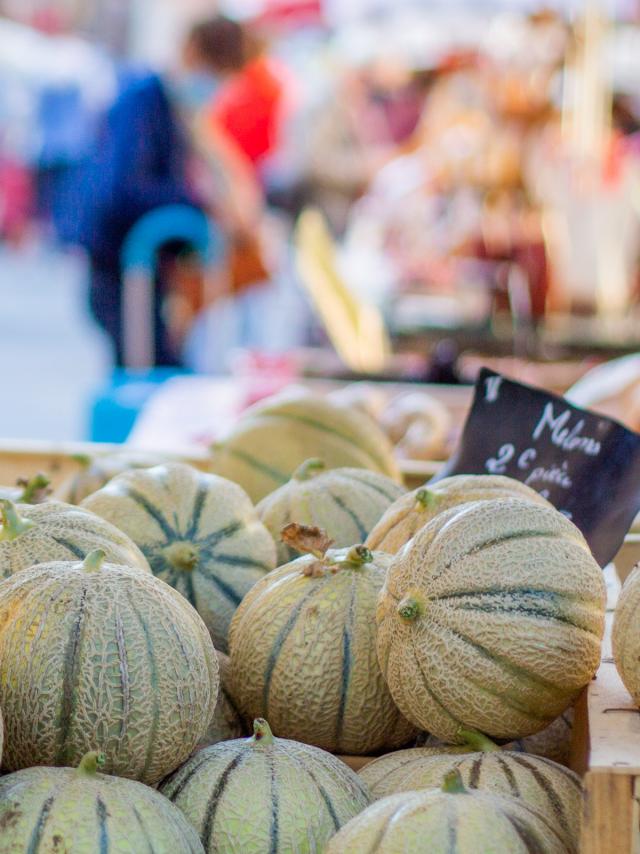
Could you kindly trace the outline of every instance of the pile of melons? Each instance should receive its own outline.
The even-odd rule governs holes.
[[[210,474],[158,459],[106,461],[89,466],[52,499],[41,482],[0,493],[0,703],[4,721],[0,799],[0,854],[19,852],[265,852],[457,852],[464,854],[578,851],[582,802],[580,779],[567,767],[572,704],[599,667],[606,595],[601,571],[576,527],[531,489],[506,477],[458,475],[408,493],[401,487],[388,440],[363,413],[307,396],[261,404],[245,414],[228,440],[216,448]],[[637,663],[640,643],[620,613],[618,647],[639,693]]]

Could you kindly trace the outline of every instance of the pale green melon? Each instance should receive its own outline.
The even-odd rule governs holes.
[[[248,734],[248,729],[243,719],[235,705],[229,690],[230,678],[230,660],[225,654],[218,652],[217,655],[219,667],[220,687],[212,721],[198,746],[200,748],[207,747],[223,741],[240,738]]]
[[[637,566],[626,579],[618,600],[615,612],[612,637],[614,658],[618,673],[636,705],[640,707],[640,566]]]
[[[169,462],[166,455],[134,450],[128,450],[122,452],[97,455],[93,457],[82,455],[77,455],[73,458],[78,465],[78,470],[56,489],[54,496],[56,500],[78,505],[87,497],[100,489],[116,476],[131,469],[146,469]]]
[[[395,554],[425,525],[439,513],[465,503],[481,500],[495,500],[501,498],[518,497],[549,507],[549,502],[533,489],[514,479],[497,475],[456,475],[424,486],[401,497],[390,506],[371,532],[366,542],[367,547]]]
[[[416,731],[400,714],[385,684],[375,653],[375,611],[377,598],[384,582],[392,556],[358,547],[328,551],[325,557],[304,556],[264,577],[245,597],[234,617],[231,630],[232,694],[240,711],[248,718],[267,716],[278,734],[342,754],[365,754],[406,745]]]
[[[370,803],[369,794],[357,775],[340,760],[321,750],[301,743],[274,737],[266,720],[256,720],[253,738],[222,742],[201,751],[163,783],[161,791],[179,807],[198,832],[206,851],[212,854],[279,854],[321,852],[331,836]]]
[[[109,562],[135,567],[147,573],[151,571],[146,559],[132,540],[120,530],[91,512],[58,502],[50,501],[37,505],[20,504],[16,505],[6,500],[0,500],[0,578],[6,578],[21,570],[46,561],[64,561],[83,560],[92,550],[103,549]]]
[[[146,557],[155,575],[175,588],[195,607],[207,626],[217,649],[227,652],[229,624],[234,613],[244,596],[254,584],[276,565],[276,548],[272,537],[260,520],[248,497],[239,486],[223,478],[202,473],[187,465],[175,463],[146,470],[132,470],[120,474],[99,491],[85,499],[82,506],[116,526],[134,541]]]
[[[30,478],[19,479],[14,487],[0,487],[0,499],[8,500],[15,503],[34,504],[39,504],[45,502],[49,497],[51,493],[50,480],[46,475],[39,473]]]
[[[439,787],[443,778],[449,771],[458,770],[466,788],[494,793],[502,796],[519,798],[545,816],[565,839],[568,849],[574,852],[578,851],[583,804],[581,779],[570,770],[550,760],[503,750],[478,733],[464,732],[463,736],[470,746],[476,746],[476,751],[463,754],[439,753],[433,748],[416,748],[398,751],[376,759],[361,770],[360,774],[375,799],[398,793]]]
[[[210,722],[218,690],[218,664],[208,632],[199,616],[183,597],[150,574],[129,567],[103,564],[104,552],[93,552],[83,563],[51,563],[27,569],[0,583],[0,706],[3,710],[6,738],[3,767],[11,771],[34,765],[75,765],[92,745],[105,752],[107,772],[154,784],[184,761],[200,742]]]
[[[34,767],[0,778],[0,854],[56,854],[114,854],[120,852],[166,854],[197,854],[203,850],[197,834],[179,810],[158,792],[137,782],[97,773],[104,762],[103,756],[94,752],[84,756],[77,768]]]
[[[258,514],[276,541],[278,550],[278,564],[281,565],[300,556],[297,552],[280,541],[280,533],[285,526],[292,522],[304,525],[321,527],[327,533],[336,548],[346,547],[364,540],[385,511],[405,491],[395,481],[379,473],[359,468],[338,468],[327,471],[324,462],[318,459],[309,459],[298,468],[289,482],[264,498],[257,506]]]
[[[322,458],[328,468],[352,467],[372,470],[399,481],[399,472],[394,458],[392,445],[379,426],[361,411],[345,409],[320,396],[308,394],[293,396],[277,396],[252,407],[244,413],[227,439],[216,445],[213,452],[212,471],[241,485],[255,503],[287,482],[305,460],[314,457]]]
[[[497,739],[513,740],[544,729],[569,706],[590,681],[600,662],[600,646],[604,628],[605,588],[602,573],[579,530],[565,517],[553,509],[514,498],[500,500],[475,502],[440,513],[393,559],[378,606],[378,656],[393,698],[409,720],[447,742],[456,742],[460,727],[482,731]]]
[[[526,805],[520,800],[464,788],[459,774],[454,772],[445,778],[442,788],[392,795],[377,801],[345,826],[333,837],[326,850],[326,854],[433,854],[550,854],[566,854],[567,850],[563,840],[541,814]]]

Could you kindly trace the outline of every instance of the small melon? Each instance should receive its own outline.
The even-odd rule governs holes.
[[[222,742],[199,752],[162,784],[161,792],[180,808],[199,834],[206,852],[221,854],[288,854],[292,852],[320,852],[333,834],[344,824],[370,804],[369,794],[358,776],[340,760],[319,749],[293,741],[274,737],[266,720],[255,720],[253,738]]]
[[[323,459],[328,468],[352,467],[369,469],[385,475],[399,482],[400,478],[391,443],[376,423],[361,411],[345,409],[318,395],[305,394],[301,395],[279,395],[253,406],[244,413],[227,439],[214,447],[211,471],[241,485],[255,503],[288,482],[297,468],[311,456]]]
[[[140,547],[155,575],[175,588],[195,607],[207,626],[217,649],[227,652],[229,624],[236,608],[253,584],[276,566],[276,548],[272,537],[260,520],[246,493],[234,483],[216,476],[202,473],[187,465],[175,463],[144,470],[133,470],[122,473],[84,501],[82,506],[114,525],[126,534]]]
[[[71,504],[78,505],[87,497],[100,489],[114,477],[126,471],[133,469],[146,469],[168,462],[166,456],[161,454],[129,450],[121,452],[90,456],[80,454],[73,457],[74,461],[78,464],[78,470],[65,481],[55,492],[54,499]]]
[[[378,854],[400,854],[405,851],[415,854],[516,854],[566,854],[567,849],[562,838],[543,816],[520,800],[465,788],[458,772],[454,771],[446,776],[441,788],[393,795],[377,801],[345,825],[330,842],[324,854],[357,854],[374,851]]]
[[[619,597],[615,612],[612,637],[614,658],[618,673],[636,705],[640,707],[640,565],[631,572],[626,580]]]
[[[278,564],[281,565],[296,558],[299,554],[280,541],[280,533],[285,526],[292,522],[310,526],[317,526],[325,530],[336,548],[345,547],[363,541],[388,507],[404,493],[404,489],[386,476],[365,469],[339,468],[327,471],[324,462],[318,459],[309,459],[297,469],[289,482],[263,499],[257,506],[259,516],[278,544]]]
[[[151,575],[130,567],[104,564],[104,552],[96,551],[82,563],[50,563],[26,569],[0,583],[0,704],[4,717],[6,737],[3,766],[11,771],[36,765],[74,765],[94,745],[106,755],[105,771],[155,784],[187,758],[202,739],[210,723],[218,691],[218,664],[210,637],[200,617],[181,595]]]
[[[416,731],[399,713],[386,686],[377,660],[375,645],[375,606],[392,557],[382,552],[372,553],[359,545],[350,549],[330,550],[324,556],[306,555],[267,575],[246,595],[231,624],[232,693],[238,707],[247,718],[268,716],[279,734],[340,754],[365,754],[406,745]]]
[[[153,789],[134,781],[98,773],[105,760],[101,754],[92,752],[85,755],[77,768],[33,767],[0,778],[0,854],[63,852],[78,854],[152,851],[156,854],[199,854],[203,849],[197,834],[179,810],[170,801]]]
[[[508,497],[517,497],[550,507],[551,505],[539,493],[517,480],[503,476],[483,475],[456,475],[422,487],[401,497],[391,505],[371,532],[366,542],[367,546],[372,549],[378,549],[395,554],[425,525],[439,513],[465,503],[481,500],[492,500]]]
[[[241,716],[234,703],[228,688],[230,681],[230,661],[227,655],[218,652],[217,656],[219,665],[220,687],[212,721],[200,743],[199,748],[207,747],[223,741],[240,738],[247,734],[247,729]]]
[[[456,742],[459,727],[478,730],[498,739],[513,740],[544,729],[571,704],[596,671],[600,661],[600,646],[604,628],[605,586],[602,573],[580,531],[555,509],[514,498],[470,503],[438,514],[393,560],[378,605],[378,657],[390,691],[402,713],[416,725],[447,742]]]
[[[34,504],[38,504],[43,503],[48,500],[51,493],[50,480],[45,474],[40,473],[35,475],[30,479],[24,478],[19,479],[14,487],[0,487],[0,499],[8,500],[15,503]]]
[[[64,561],[83,560],[92,550],[103,549],[109,562],[135,567],[147,573],[151,571],[146,559],[132,540],[119,529],[92,513],[63,503],[51,501],[37,505],[20,504],[16,505],[7,500],[0,500],[0,578],[6,578],[21,570],[46,561]]]

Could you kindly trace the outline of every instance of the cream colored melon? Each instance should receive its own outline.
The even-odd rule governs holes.
[[[216,476],[202,473],[187,465],[174,463],[145,470],[132,470],[120,474],[99,491],[85,499],[82,506],[103,518],[131,537],[146,557],[155,575],[175,588],[195,607],[207,626],[217,649],[227,652],[229,624],[236,608],[254,583],[276,566],[276,548],[272,537],[260,520],[246,493],[234,483]]]
[[[636,705],[640,707],[640,565],[632,571],[625,582],[619,597],[615,612],[612,637],[614,658],[617,669],[624,684]]]
[[[135,567],[147,573],[151,571],[146,559],[132,540],[120,530],[91,512],[58,502],[51,501],[39,505],[15,504],[5,500],[0,500],[0,578],[6,578],[18,571],[46,561],[65,561],[82,560],[94,549],[103,549],[109,562]]]
[[[445,779],[441,789],[395,794],[377,801],[345,826],[333,837],[326,850],[326,854],[424,854],[540,854],[566,854],[567,850],[563,840],[545,818],[519,800],[464,788],[458,773],[454,772]]]
[[[479,502],[442,512],[423,529],[392,562],[378,606],[378,656],[395,703],[410,721],[445,741],[455,743],[460,727],[482,731],[497,739],[516,739],[544,729],[571,704],[583,687],[589,683],[600,662],[600,645],[604,628],[605,588],[602,574],[578,528],[554,509],[514,498]]]
[[[83,563],[50,563],[27,569],[0,583],[0,706],[3,710],[6,738],[3,767],[11,771],[33,766],[77,764],[90,747],[98,747],[106,756],[105,771],[155,784],[185,760],[201,740],[210,722],[218,690],[218,664],[208,632],[199,616],[183,597],[150,574],[129,567],[103,564],[104,552],[93,552]]]
[[[439,753],[433,748],[416,748],[398,751],[376,759],[361,770],[360,774],[375,800],[398,793],[439,787],[445,775],[452,770],[458,770],[466,788],[490,792],[506,797],[521,798],[527,806],[534,807],[552,823],[571,851],[578,852],[583,803],[581,779],[572,771],[550,760],[501,749],[485,737],[476,733],[466,733],[462,735],[476,751],[464,754]]]
[[[456,475],[422,487],[399,498],[385,513],[371,532],[365,544],[370,548],[382,550],[395,554],[423,527],[440,512],[462,504],[480,500],[493,500],[506,497],[518,497],[546,506],[552,506],[539,493],[517,480],[501,476],[486,475]]]
[[[275,397],[254,406],[244,413],[227,439],[214,447],[211,471],[241,485],[255,503],[288,482],[297,468],[306,460],[313,457],[321,458],[328,468],[353,467],[376,471],[398,481],[399,475],[391,444],[380,428],[362,411],[345,409],[320,396],[307,394]]]
[[[84,756],[77,768],[34,767],[0,778],[0,854],[83,854],[123,852],[165,854],[199,854],[203,849],[197,834],[179,810],[157,791],[137,782],[103,774],[97,772],[104,762],[103,755],[92,752]]]
[[[228,740],[240,738],[247,734],[247,728],[241,716],[234,703],[229,690],[230,680],[230,660],[227,655],[218,652],[217,655],[219,667],[220,687],[212,721],[198,746],[199,748],[206,747]]]
[[[56,489],[54,496],[56,500],[78,505],[87,497],[100,489],[116,476],[126,471],[134,469],[146,469],[169,462],[166,455],[141,451],[125,451],[117,453],[97,455],[93,457],[78,455],[74,458],[78,465],[78,470]]]
[[[253,738],[227,741],[201,751],[163,783],[161,791],[179,807],[198,832],[208,854],[280,854],[320,852],[333,833],[370,804],[369,794],[358,776],[338,759],[325,752],[302,743],[274,737],[266,721],[256,720]]]
[[[405,490],[389,478],[376,472],[358,468],[338,468],[327,471],[324,462],[318,459],[309,459],[297,469],[290,481],[263,499],[257,506],[259,516],[278,544],[278,564],[281,565],[300,556],[296,551],[280,541],[280,533],[285,526],[291,522],[311,526],[317,526],[325,530],[336,548],[345,547],[364,540],[385,511]]]
[[[280,736],[295,739],[341,754],[364,754],[406,745],[416,731],[399,713],[386,686],[378,664],[375,647],[375,607],[392,557],[357,547],[329,551],[324,558],[307,555],[269,574],[254,586],[239,607],[231,626],[232,693],[237,706],[246,717],[267,717]]]

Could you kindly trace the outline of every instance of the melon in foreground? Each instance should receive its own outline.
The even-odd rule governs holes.
[[[415,734],[415,728],[400,714],[386,686],[375,653],[375,604],[392,558],[383,552],[372,553],[360,546],[323,553],[322,534],[318,534],[318,550],[270,573],[248,593],[233,619],[231,634],[232,693],[238,707],[247,718],[267,717],[281,737],[296,739],[339,754],[365,754],[406,745]],[[297,533],[302,542],[305,528]]]
[[[636,706],[640,706],[640,567],[636,567],[626,579],[618,600],[615,612],[612,637],[614,659],[619,674],[625,686],[629,692]]]
[[[184,598],[163,582],[134,568],[104,564],[104,553],[97,551],[81,563],[51,563],[27,569],[0,583],[0,706],[4,714],[6,741],[3,762],[8,771],[39,765],[74,765],[95,745],[105,754],[105,772],[154,784],[185,761],[203,737],[211,719],[218,691],[218,666],[213,645],[202,620]]]
[[[398,751],[376,759],[361,770],[360,774],[375,799],[402,792],[437,788],[446,774],[453,770],[458,770],[465,786],[471,790],[480,790],[508,797],[520,798],[527,805],[535,808],[553,824],[560,835],[564,837],[568,850],[578,851],[583,803],[580,778],[572,771],[550,760],[508,751],[501,749],[483,735],[465,731],[462,736],[475,751],[468,753],[439,753],[435,748],[416,748]]]
[[[161,791],[178,806],[197,831],[208,854],[285,854],[323,851],[326,843],[340,827],[370,804],[369,794],[358,776],[339,759],[308,745],[274,737],[266,720],[255,720],[253,738],[223,742],[200,751],[161,785]]]
[[[0,578],[6,578],[21,570],[46,561],[71,561],[84,559],[91,552],[97,549],[103,550],[109,562],[135,567],[145,572],[150,572],[148,563],[134,542],[122,531],[94,514],[82,509],[58,502],[52,501],[37,505],[15,504],[7,500],[0,500]]]
[[[262,500],[257,507],[258,514],[278,544],[278,564],[281,565],[299,556],[297,552],[280,541],[280,534],[283,528],[291,523],[320,527],[325,530],[336,548],[346,547],[363,541],[388,507],[404,493],[404,489],[391,479],[379,473],[359,468],[340,468],[328,470],[321,459],[309,459],[297,469],[290,481]]]
[[[229,436],[213,448],[212,471],[241,485],[255,503],[288,482],[298,467],[312,457],[321,458],[328,468],[352,467],[372,470],[399,481],[399,475],[391,443],[379,427],[362,411],[345,409],[320,396],[306,394],[293,396],[277,396],[252,407],[245,412]]]
[[[519,499],[474,502],[439,514],[393,559],[378,606],[378,653],[381,667],[396,703],[409,720],[448,743],[457,742],[460,728],[479,730],[497,739],[513,740],[544,729],[571,704],[596,671],[600,660],[600,646],[604,628],[605,588],[602,573],[580,531],[557,510]]]
[[[276,565],[276,548],[272,537],[260,520],[248,497],[240,487],[223,478],[202,473],[187,465],[174,463],[145,470],[133,470],[122,473],[84,501],[83,506],[123,531],[140,547],[155,575],[176,589],[194,606],[205,622],[217,649],[227,652],[229,624],[240,601],[253,585]]]
[[[517,497],[551,508],[549,502],[533,489],[517,480],[499,475],[456,475],[422,487],[401,497],[390,506],[371,532],[366,542],[368,548],[384,550],[395,555],[425,525],[439,513],[465,503],[481,500],[495,500],[500,498]]]
[[[454,771],[446,775],[440,788],[392,795],[377,801],[346,825],[333,837],[326,850],[326,854],[356,854],[368,852],[379,854],[452,854],[566,854],[567,850],[562,838],[543,816],[519,800],[465,788],[458,772]]]
[[[90,752],[82,758],[77,768],[34,767],[0,778],[0,854],[21,854],[25,852],[70,852],[74,854],[92,854],[96,852],[138,852],[152,851],[156,854],[197,854],[203,850],[197,834],[178,809],[155,790],[136,782],[99,773],[105,759],[101,754]]]

